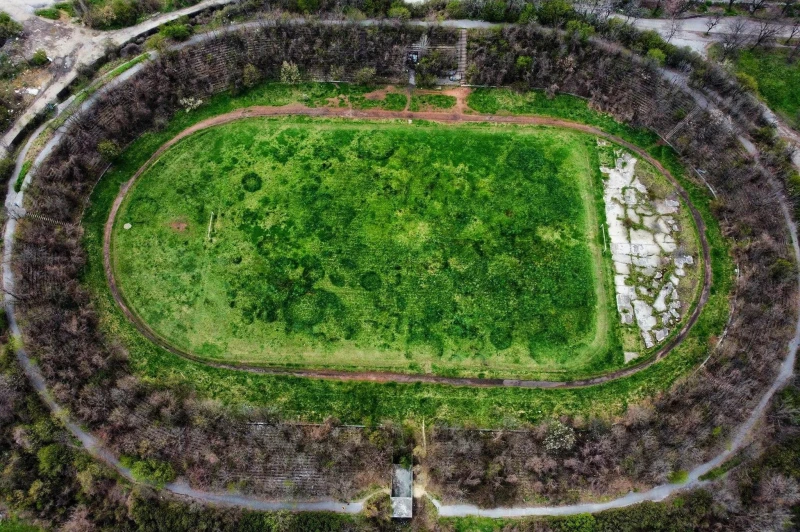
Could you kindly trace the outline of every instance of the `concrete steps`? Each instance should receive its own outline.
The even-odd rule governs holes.
[[[467,64],[467,30],[461,28],[459,40],[457,44],[457,55],[458,65],[457,72],[460,76],[460,81],[462,85],[466,84],[465,75]]]

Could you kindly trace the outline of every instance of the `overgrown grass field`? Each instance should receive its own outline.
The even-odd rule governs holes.
[[[536,109],[516,111],[563,118],[591,124],[639,145],[660,161],[679,179],[707,223],[707,236],[712,248],[713,280],[709,302],[687,338],[666,359],[630,377],[583,389],[466,388],[458,386],[335,381],[250,373],[216,368],[177,357],[148,341],[126,320],[110,295],[102,265],[102,240],[104,223],[121,184],[128,180],[159,146],[184,129],[208,117],[253,105],[285,105],[297,101],[313,107],[325,104],[350,90],[346,86],[327,84],[306,84],[294,86],[267,83],[235,96],[228,93],[217,94],[195,111],[178,113],[164,129],[142,135],[122,155],[96,186],[83,221],[88,259],[83,281],[94,295],[93,300],[105,335],[120,341],[128,350],[133,371],[142,379],[159,386],[189,390],[201,397],[238,408],[245,406],[268,409],[281,419],[318,422],[332,416],[346,423],[374,424],[391,420],[400,423],[410,420],[432,423],[486,427],[515,427],[562,415],[585,416],[612,416],[622,413],[631,404],[663,391],[705,359],[727,321],[734,266],[728,246],[710,209],[711,194],[685,174],[674,153],[651,132],[631,128],[589,109],[585,101],[564,96],[548,101],[541,92],[532,93],[540,100]],[[497,111],[512,111],[498,103],[498,95],[508,100],[509,91],[484,90],[476,92]],[[470,106],[482,113],[475,103],[470,98]],[[517,98],[531,99],[527,93]]]
[[[131,306],[161,335],[184,350],[213,359],[244,363],[378,369],[475,375],[490,370],[511,375],[556,371],[599,372],[622,362],[619,350],[609,333],[608,304],[599,306],[595,286],[601,278],[602,257],[589,251],[598,238],[588,137],[573,132],[536,128],[499,130],[460,126],[322,122],[291,118],[244,120],[200,132],[174,146],[137,181],[118,215],[114,236],[114,255],[118,282]]]
[[[758,92],[766,101],[769,107],[784,118],[794,129],[800,129],[800,59],[796,59],[792,62],[788,61],[789,51],[784,49],[773,49],[771,50],[744,50],[739,53],[735,61],[736,70],[752,77],[758,85]]]

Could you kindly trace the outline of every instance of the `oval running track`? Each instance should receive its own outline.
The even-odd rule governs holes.
[[[378,110],[360,111],[325,107],[311,108],[297,104],[278,107],[257,106],[240,109],[204,120],[186,129],[159,147],[122,187],[113,204],[104,228],[103,247],[103,260],[106,277],[113,297],[127,318],[145,337],[172,354],[213,367],[250,372],[336,380],[441,384],[475,387],[562,388],[577,388],[591,386],[630,376],[653,365],[664,358],[685,339],[708,301],[712,279],[710,252],[704,221],[685,191],[667,169],[641,148],[595,127],[571,121],[535,116],[510,116],[472,115],[461,112],[397,112]],[[703,273],[701,293],[697,303],[679,331],[653,355],[637,364],[594,377],[569,381],[486,378],[448,377],[433,375],[375,371],[354,371],[268,367],[244,364],[213,362],[176,347],[157,333],[135,312],[128,306],[118,287],[111,258],[111,241],[114,221],[125,196],[138,178],[170,148],[183,139],[195,133],[209,128],[247,118],[291,116],[292,115],[343,118],[367,120],[386,119],[420,120],[448,123],[486,123],[549,126],[572,130],[597,136],[629,149],[658,169],[673,185],[689,208],[698,230],[703,256]]]

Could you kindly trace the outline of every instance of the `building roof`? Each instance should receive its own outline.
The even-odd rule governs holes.
[[[413,499],[410,497],[391,497],[392,513],[392,517],[398,519],[410,519],[413,515]]]
[[[392,488],[391,497],[412,497],[412,493],[413,475],[411,469],[398,465],[394,465],[393,469]]]
[[[406,468],[399,465],[394,465],[393,470],[391,495],[392,513],[392,518],[411,518],[413,513],[413,474],[410,468]]]

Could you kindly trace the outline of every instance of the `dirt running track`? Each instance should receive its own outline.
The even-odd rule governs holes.
[[[709,297],[712,276],[710,251],[703,219],[691,202],[688,194],[666,168],[642,149],[618,137],[591,126],[575,122],[544,117],[526,116],[502,116],[467,114],[460,112],[396,112],[380,110],[358,110],[335,108],[310,108],[297,104],[280,107],[253,106],[207,119],[186,129],[160,147],[150,158],[121,188],[115,200],[104,228],[103,259],[106,277],[113,297],[131,323],[146,337],[164,349],[178,356],[214,367],[258,373],[338,380],[381,382],[425,383],[480,387],[561,388],[587,387],[630,376],[660,361],[685,339],[691,328],[695,324]],[[119,290],[113,271],[110,250],[113,224],[123,199],[135,181],[168,149],[187,136],[208,128],[246,118],[285,116],[290,115],[359,119],[400,119],[423,120],[446,123],[490,123],[549,126],[569,129],[597,136],[627,148],[654,166],[667,177],[689,207],[697,227],[701,242],[704,268],[701,294],[695,308],[678,333],[653,356],[637,364],[596,377],[571,381],[465,378],[374,371],[368,372],[316,369],[295,369],[210,362],[174,346],[151,329],[126,303]]]

